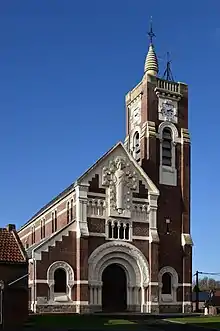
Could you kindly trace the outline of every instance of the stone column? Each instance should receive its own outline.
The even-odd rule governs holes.
[[[145,288],[143,287],[141,287],[141,303],[140,301],[141,307],[141,312],[146,312],[145,297]]]
[[[94,304],[93,292],[93,288],[90,284],[89,290],[90,294],[89,304],[92,305]]]
[[[94,286],[93,291],[93,304],[96,305],[98,304],[98,287],[96,286]]]
[[[49,290],[49,299],[50,303],[52,301],[54,301],[54,282],[55,281],[51,280],[48,282]]]
[[[132,304],[131,291],[131,287],[129,284],[127,287],[127,304],[128,310],[129,308]]]
[[[137,305],[138,303],[138,288],[136,285],[134,288],[134,304]]]
[[[97,290],[98,292],[98,305],[101,306],[102,306],[102,286],[98,286]]]

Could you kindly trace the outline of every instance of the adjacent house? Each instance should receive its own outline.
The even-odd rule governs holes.
[[[22,325],[28,316],[28,263],[26,254],[21,242],[16,232],[15,225],[10,224],[5,228],[0,228],[0,329],[6,327]]]

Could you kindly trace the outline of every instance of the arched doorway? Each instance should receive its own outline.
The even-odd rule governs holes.
[[[125,311],[127,307],[127,282],[126,275],[124,269],[120,265],[116,264],[111,264],[104,269],[102,276],[103,287],[102,288],[102,310],[106,311],[119,312]]]

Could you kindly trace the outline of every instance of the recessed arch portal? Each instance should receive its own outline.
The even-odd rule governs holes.
[[[112,265],[118,265],[123,272],[126,279],[126,305],[129,306],[140,305],[140,306],[144,305],[144,290],[149,284],[149,270],[148,263],[145,257],[141,252],[141,251],[131,244],[126,242],[112,241],[100,246],[93,251],[88,260],[89,270],[88,274],[90,291],[90,304],[96,306],[102,306],[102,296],[103,274],[106,269]]]

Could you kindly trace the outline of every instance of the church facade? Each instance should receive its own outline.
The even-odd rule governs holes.
[[[192,241],[190,233],[190,141],[188,129],[188,88],[186,84],[159,78],[157,57],[151,40],[146,58],[143,77],[138,85],[133,88],[125,97],[126,109],[126,137],[124,142],[119,142],[114,146],[74,183],[45,206],[22,227],[18,233],[27,251],[29,258],[29,292],[31,309],[36,312],[60,312],[131,311],[152,313],[163,312],[187,312],[191,310],[192,272]]]

